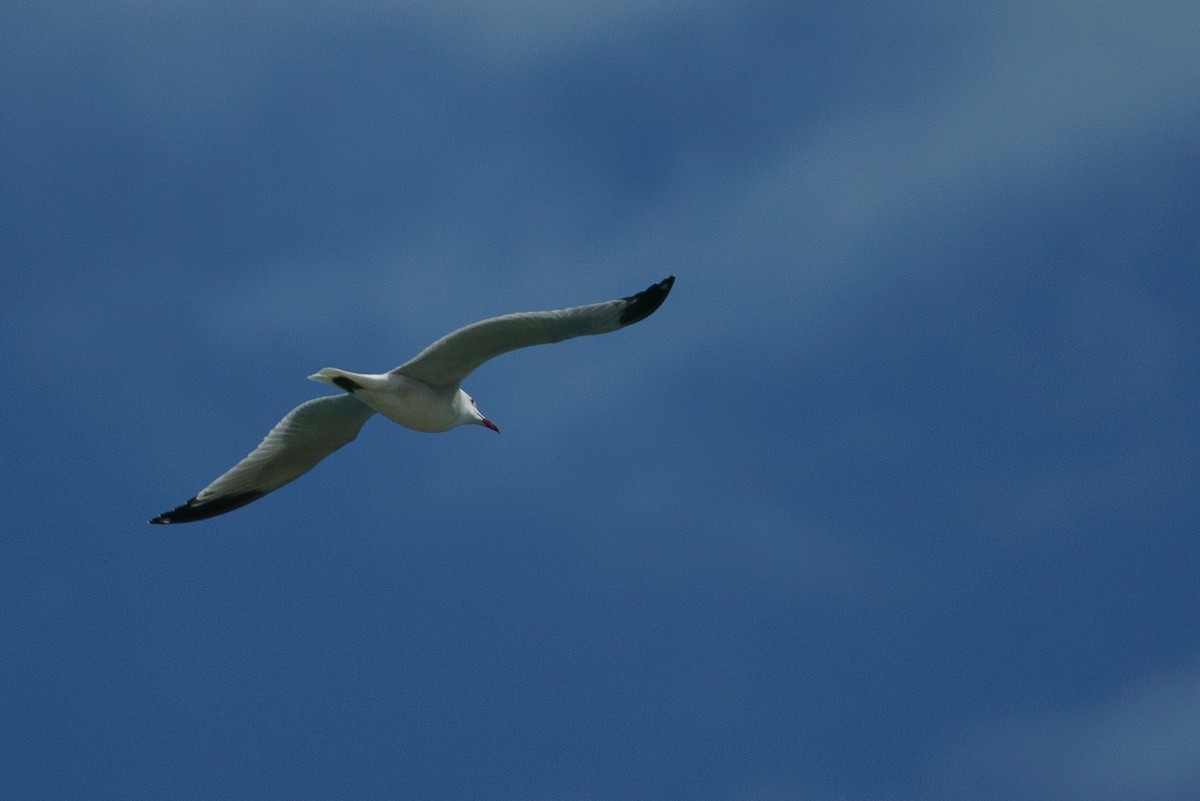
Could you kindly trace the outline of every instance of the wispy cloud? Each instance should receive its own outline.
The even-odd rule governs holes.
[[[1200,9],[1170,3],[1149,14],[1146,8],[1082,3],[1017,9],[970,52],[947,78],[929,85],[909,84],[894,102],[857,108],[851,95],[828,117],[806,121],[785,146],[764,158],[757,168],[724,175],[706,185],[680,187],[695,198],[670,197],[663,225],[691,233],[686,261],[711,265],[748,262],[782,280],[801,282],[814,289],[878,278],[878,271],[891,269],[875,248],[1000,191],[1015,190],[1044,203],[1087,164],[1126,157],[1127,151],[1155,147],[1180,135],[1179,125],[1200,115],[1200,52],[1185,32],[1200,24]],[[865,249],[873,266],[864,270]]]
[[[1054,798],[1066,801],[1140,798],[1149,801],[1175,801],[1200,794],[1200,669],[1194,665],[1143,677],[1108,697],[1078,707],[1026,714],[982,724],[977,730],[962,733],[962,740],[951,747],[940,769],[945,797],[985,799],[1015,799]]]

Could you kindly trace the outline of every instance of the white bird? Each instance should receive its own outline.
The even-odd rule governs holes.
[[[500,430],[478,410],[474,399],[460,388],[461,381],[484,362],[510,350],[614,331],[645,319],[661,306],[674,284],[673,275],[641,292],[622,299],[553,311],[518,313],[482,320],[446,335],[403,364],[384,374],[360,374],[334,368],[324,368],[308,378],[344,390],[345,394],[326,396],[307,401],[291,411],[269,432],[256,449],[187,502],[148,521],[154,524],[184,523],[209,518],[239,508],[296,479],[339,448],[354,440],[366,421],[377,412],[403,426],[422,432],[443,432],[465,424],[482,425],[496,432]]]

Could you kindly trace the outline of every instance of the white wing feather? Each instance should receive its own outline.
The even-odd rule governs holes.
[[[640,293],[626,298],[552,311],[516,313],[479,321],[448,334],[427,347],[413,358],[391,371],[436,386],[456,387],[477,367],[494,357],[519,348],[554,343],[576,337],[611,332],[644,319],[659,307],[669,292],[675,278],[671,276]]]
[[[330,454],[355,439],[364,424],[376,412],[351,394],[317,398],[306,402],[291,411],[270,431],[257,448],[184,504],[153,519],[151,523],[172,523],[203,519],[237,508],[281,487],[305,473]]]

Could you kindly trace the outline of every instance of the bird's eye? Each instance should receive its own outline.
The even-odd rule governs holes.
[[[475,399],[471,398],[470,401],[471,402],[473,406],[477,404],[476,403]]]

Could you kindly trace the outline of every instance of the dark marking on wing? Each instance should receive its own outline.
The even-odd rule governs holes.
[[[266,494],[258,489],[246,492],[222,496],[201,502],[194,498],[170,511],[163,513],[148,522],[152,524],[168,524],[190,522],[210,518],[234,510],[252,502]]]
[[[623,327],[640,321],[651,315],[664,302],[672,287],[675,279],[673,275],[651,286],[645,290],[632,296],[623,299],[627,305],[622,309],[619,321]]]

